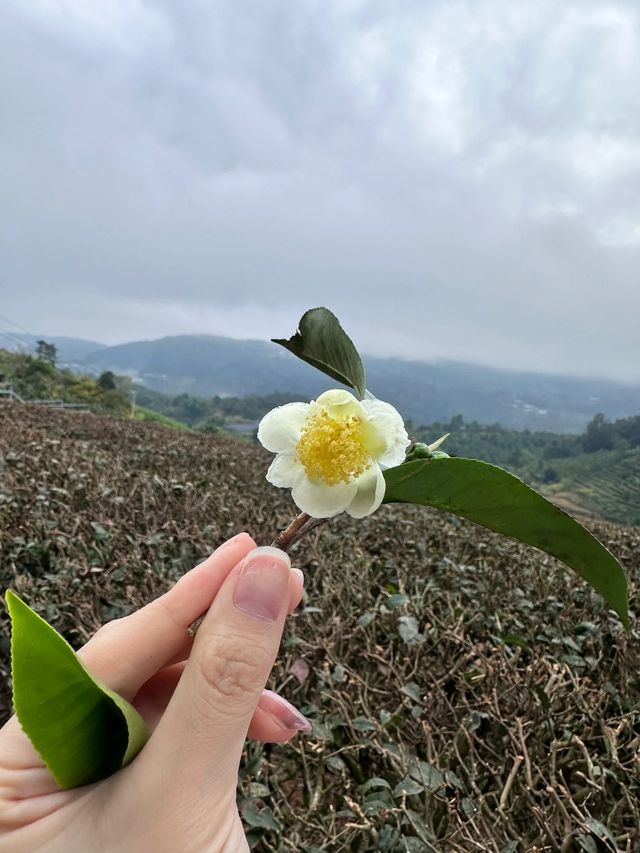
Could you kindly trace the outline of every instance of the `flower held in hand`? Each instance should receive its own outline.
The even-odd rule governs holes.
[[[373,513],[380,505],[384,497],[385,485],[382,469],[402,464],[409,441],[401,416],[391,405],[373,398],[359,401],[348,390],[328,390],[310,403],[291,403],[274,409],[263,418],[258,429],[258,439],[266,449],[277,454],[267,473],[267,479],[275,486],[292,489],[293,500],[302,511],[315,518],[328,518],[345,511],[353,517],[360,518]]]

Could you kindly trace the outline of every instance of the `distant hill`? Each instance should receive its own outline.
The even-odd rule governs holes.
[[[482,423],[500,423],[513,428],[570,432],[580,432],[597,412],[603,412],[610,418],[628,417],[640,412],[640,387],[599,379],[587,379],[519,372],[455,362],[419,362],[366,356],[367,385],[372,393],[396,405],[403,414],[417,423],[444,422],[461,412],[467,421],[476,420]],[[199,396],[265,394],[282,392],[311,397],[325,389],[330,381],[276,345],[265,341],[231,339],[217,336],[187,335],[99,348],[87,354],[81,362],[84,369],[97,373],[107,369],[126,374],[150,388],[169,394],[186,393]]]
[[[0,333],[0,347],[11,352],[25,351],[31,354],[35,353],[37,340],[43,339],[55,345],[58,350],[60,364],[64,366],[73,366],[84,360],[90,354],[94,353],[103,348],[103,344],[93,341],[71,337],[43,335],[39,336],[12,332],[12,334]]]

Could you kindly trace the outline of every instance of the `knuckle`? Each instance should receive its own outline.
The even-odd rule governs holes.
[[[198,657],[201,680],[210,698],[219,698],[227,701],[240,702],[246,698],[253,697],[262,687],[267,678],[269,667],[268,652],[257,643],[244,638],[240,640],[232,638],[212,637],[206,639],[201,648]]]

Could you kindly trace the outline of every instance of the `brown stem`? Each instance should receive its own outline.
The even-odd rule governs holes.
[[[310,516],[306,513],[302,512],[293,519],[287,527],[276,536],[271,545],[287,553],[289,546],[298,538],[298,535],[310,519]]]
[[[325,518],[316,518],[310,517],[303,525],[289,542],[287,547],[290,547],[295,544],[312,530],[321,524],[325,523],[329,520]]]

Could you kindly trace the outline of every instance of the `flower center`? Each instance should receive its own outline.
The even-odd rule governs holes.
[[[327,411],[323,411],[308,418],[302,430],[301,436],[296,446],[296,453],[308,476],[319,479],[330,485],[347,482],[363,473],[370,465],[370,456],[364,445],[360,419],[356,416],[341,420],[331,417]]]

